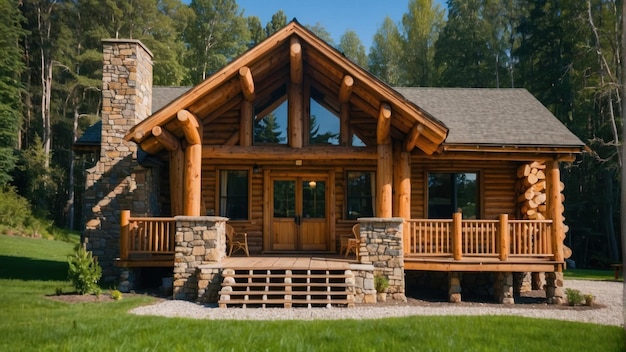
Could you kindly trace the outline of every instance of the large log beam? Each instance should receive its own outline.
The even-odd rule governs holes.
[[[181,148],[169,152],[169,170],[170,182],[171,215],[174,216],[180,215],[184,213],[184,195],[185,193],[183,187],[185,176],[185,154]]]
[[[250,68],[246,66],[244,66],[239,69],[239,77],[241,85],[243,95],[247,101],[251,102],[255,100],[255,91],[254,82]]]
[[[405,142],[405,148],[404,148],[407,152],[411,152],[415,147],[417,145],[417,141],[423,130],[424,126],[420,123],[416,123],[412,128]]]
[[[379,108],[377,130],[377,142],[379,145],[383,144],[387,144],[391,143],[390,131],[391,129],[391,117],[392,113],[391,110],[391,106],[387,103],[381,103]]]
[[[340,103],[346,103],[349,101],[351,93],[352,93],[352,88],[354,83],[354,79],[349,75],[345,75],[342,80],[339,90],[339,93],[338,98]]]
[[[302,48],[300,42],[298,38],[294,36],[291,38],[290,45],[290,78],[292,83],[298,84],[302,84],[303,75],[303,71]]]
[[[289,145],[293,148],[301,148],[303,145],[303,99],[302,84],[290,83],[288,89],[288,139]]]
[[[177,118],[180,123],[185,137],[189,145],[202,144],[201,124],[199,119],[196,115],[192,113],[187,110],[179,110],[177,114]]]
[[[270,161],[281,160],[293,161],[298,160],[376,160],[378,156],[376,149],[372,147],[307,146],[302,148],[296,149],[290,148],[283,146],[257,146],[253,149],[240,146],[223,146],[203,145],[203,154],[204,158],[221,159],[240,159]]]
[[[161,145],[167,150],[171,152],[175,150],[180,149],[180,142],[177,137],[167,130],[160,126],[156,126],[152,128],[152,134]]]

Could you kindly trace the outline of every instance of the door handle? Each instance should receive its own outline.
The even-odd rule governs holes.
[[[301,217],[300,215],[296,215],[294,218],[294,220],[295,224],[299,226],[301,223]]]

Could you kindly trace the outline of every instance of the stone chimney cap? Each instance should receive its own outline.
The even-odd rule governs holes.
[[[137,39],[125,39],[109,38],[105,38],[101,40],[104,43],[122,43],[137,44],[141,46],[150,56],[152,58],[154,57],[153,53],[147,48],[147,46]]]

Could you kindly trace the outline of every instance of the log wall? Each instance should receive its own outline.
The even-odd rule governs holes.
[[[485,161],[477,168],[477,163],[468,161],[441,161],[427,160],[414,157],[411,163],[412,180],[411,185],[411,218],[416,219],[427,218],[425,203],[427,194],[425,178],[428,171],[449,172],[479,172],[480,187],[483,191],[480,197],[481,219],[497,219],[499,214],[508,214],[511,219],[515,219],[515,192],[516,170],[520,163],[500,161]],[[250,177],[250,207],[249,212],[250,220],[231,221],[236,231],[248,233],[250,250],[254,253],[261,253],[263,245],[263,171],[255,175],[252,171],[252,166],[249,161],[244,162],[220,160],[220,165],[215,165],[216,160],[204,159],[202,171],[202,194],[204,207],[203,214],[219,216],[218,172],[222,169],[248,169]],[[311,171],[328,172],[328,168],[332,168],[335,178],[335,201],[334,205],[336,244],[338,249],[340,236],[351,234],[351,230],[356,221],[352,220],[345,220],[345,179],[347,170],[375,170],[375,160],[365,161],[333,161],[324,160],[317,162],[309,162],[309,165],[302,166],[302,171]],[[294,165],[277,162],[259,164],[260,168],[285,171],[294,171]]]

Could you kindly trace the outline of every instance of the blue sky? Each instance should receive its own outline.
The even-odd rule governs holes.
[[[368,51],[375,33],[388,15],[396,24],[400,23],[402,16],[407,10],[409,0],[237,0],[240,9],[245,10],[244,16],[258,16],[264,26],[270,21],[273,14],[282,9],[286,15],[288,23],[295,17],[299,23],[313,25],[319,22],[331,35],[334,41],[338,43],[341,36],[348,29],[355,30]],[[445,0],[437,0],[441,7],[445,9]]]

